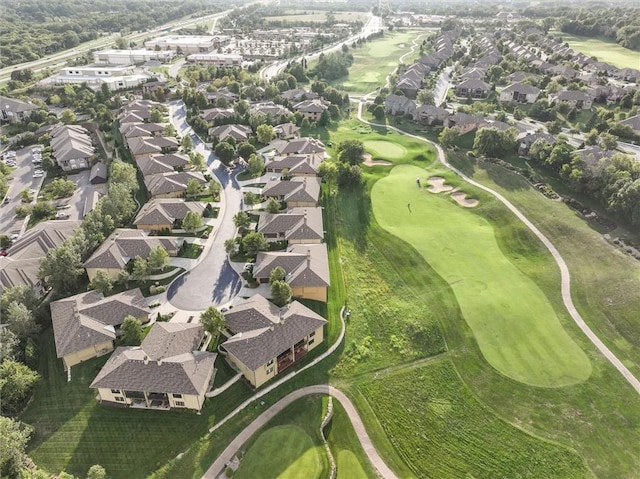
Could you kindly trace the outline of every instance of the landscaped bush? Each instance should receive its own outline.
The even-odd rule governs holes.
[[[156,286],[157,285],[152,285],[151,287],[150,285],[149,291],[151,295],[154,295],[163,293],[166,289],[165,287],[160,285]]]

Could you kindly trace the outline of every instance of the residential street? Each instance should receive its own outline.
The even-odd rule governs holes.
[[[209,167],[209,171],[216,176],[222,186],[220,215],[196,267],[189,271],[172,283],[167,293],[168,300],[174,308],[189,311],[202,311],[212,304],[221,305],[230,301],[239,291],[242,285],[242,280],[229,264],[224,247],[224,241],[235,236],[236,229],[232,217],[240,210],[242,202],[242,194],[235,177],[239,170],[229,172],[186,123],[186,110],[182,100],[169,103],[171,121],[180,136],[188,134],[192,136],[195,151],[203,154]]]

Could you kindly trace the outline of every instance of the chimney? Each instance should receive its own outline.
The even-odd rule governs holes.
[[[309,248],[307,251],[307,267],[310,267],[311,255],[311,251]]]
[[[162,360],[161,358],[157,360],[157,365],[160,366],[162,365]]]
[[[146,354],[143,358],[143,361],[145,365],[148,364],[149,360],[148,356]]]

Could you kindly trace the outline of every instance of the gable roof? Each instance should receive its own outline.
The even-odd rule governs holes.
[[[8,257],[0,257],[0,290],[17,286],[23,286],[34,287],[41,281],[38,277],[38,273],[40,265],[40,258],[35,258],[16,260]]]
[[[299,138],[293,139],[285,143],[281,143],[276,146],[276,152],[281,155],[288,155],[292,154],[301,155],[308,155],[321,153],[325,153],[325,146],[320,140],[308,137]]]
[[[104,298],[101,292],[91,291],[50,303],[52,322],[57,354],[59,358],[115,338],[115,327],[121,325],[126,317],[130,315],[139,318],[147,318],[151,312],[139,288]]]
[[[89,258],[83,265],[86,268],[105,268],[109,269],[124,268],[129,261],[137,256],[146,259],[152,249],[161,246],[166,250],[177,250],[182,241],[178,238],[174,237],[148,236],[143,230],[118,228],[111,234]]]
[[[206,182],[201,172],[187,171],[182,172],[172,172],[147,176],[144,180],[149,194],[153,196],[178,192],[183,192],[186,190],[187,184],[191,179],[195,179],[203,186]]]
[[[60,245],[67,239],[72,236],[76,229],[81,225],[81,221],[77,220],[53,220],[41,222],[29,230],[12,245],[8,250],[9,257],[15,260],[22,259],[39,259],[46,256],[47,251]]]
[[[292,136],[296,134],[300,131],[300,127],[299,127],[293,123],[289,122],[287,123],[280,124],[274,127],[275,133],[281,136]]]
[[[523,94],[529,95],[530,94],[537,95],[540,93],[540,89],[526,83],[514,83],[504,88],[501,92],[517,92]]]
[[[280,265],[287,273],[286,281],[293,287],[326,287],[330,285],[328,258],[326,244],[297,244],[290,247],[287,251],[271,252],[260,252],[257,256],[253,271],[254,279],[267,279],[274,268]]]
[[[0,96],[0,110],[10,112],[16,112],[18,113],[35,110],[39,108],[37,105],[19,100],[10,98],[4,96]]]
[[[271,180],[266,183],[262,191],[263,196],[268,197],[283,197],[285,202],[318,202],[320,195],[320,178],[314,177],[295,177],[287,181]]]
[[[214,372],[214,364],[217,354],[197,350],[204,331],[202,325],[186,323],[154,323],[150,331],[139,347],[118,347],[91,384],[91,388],[103,388],[176,394],[199,395],[205,393]]]
[[[309,113],[321,113],[326,110],[327,110],[329,103],[321,99],[317,98],[302,101],[298,103],[293,106],[294,110],[298,112]]]
[[[470,78],[456,85],[456,89],[461,88],[472,89],[476,90],[477,89],[488,91],[491,89],[491,86],[482,80],[473,78]]]
[[[244,302],[225,314],[228,329],[236,333],[221,346],[232,354],[252,371],[265,364],[324,325],[327,321],[319,315],[297,301],[283,307],[279,308],[260,295],[256,294]]]
[[[228,137],[230,136],[239,141],[246,141],[250,137],[253,132],[252,128],[248,125],[236,124],[230,124],[226,125],[223,125],[211,128],[208,132],[210,136],[214,136],[218,137],[220,141],[224,141]]]
[[[298,207],[291,209],[284,213],[272,214],[267,213],[260,215],[258,223],[257,231],[266,234],[283,234],[286,240],[313,240],[318,239],[322,240],[324,236],[322,217],[322,208],[316,207]]]
[[[182,199],[172,199],[156,198],[145,204],[138,213],[134,221],[134,225],[171,225],[177,220],[182,220],[188,212],[193,211],[200,215],[204,212],[204,204],[199,202],[187,202]]]

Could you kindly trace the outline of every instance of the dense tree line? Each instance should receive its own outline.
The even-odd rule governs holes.
[[[93,40],[104,34],[119,33],[126,34],[131,32],[148,30],[169,22],[193,15],[204,15],[217,12],[223,8],[230,8],[234,2],[221,3],[214,5],[204,0],[188,0],[178,3],[166,1],[136,0],[78,0],[71,2],[64,0],[0,0],[0,30],[2,34],[0,45],[0,67],[36,60],[46,55],[77,46],[81,43]]]

